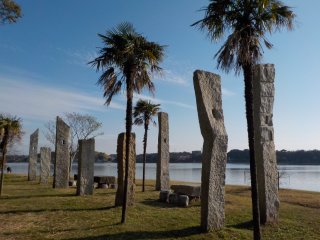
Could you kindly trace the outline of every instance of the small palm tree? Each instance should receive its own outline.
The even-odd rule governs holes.
[[[246,112],[248,135],[250,154],[250,164],[252,195],[252,202],[254,229],[254,239],[261,239],[259,208],[258,189],[256,177],[256,167],[254,147],[253,103],[253,91],[252,87],[253,77],[253,66],[260,62],[263,54],[262,41],[268,49],[272,49],[272,45],[266,38],[266,34],[274,32],[274,30],[279,30],[282,26],[292,30],[294,15],[290,8],[286,6],[279,0],[210,0],[210,4],[205,9],[205,17],[201,20],[194,23],[193,26],[198,25],[201,30],[206,30],[210,38],[214,41],[221,39],[226,33],[230,33],[226,41],[216,54],[218,65],[221,69],[227,72],[234,68],[237,74],[242,70],[244,75],[245,90]]]
[[[140,99],[136,104],[133,115],[134,119],[134,124],[136,125],[140,125],[144,124],[144,128],[145,132],[144,131],[143,146],[143,177],[142,190],[144,193],[145,189],[145,175],[146,155],[147,141],[149,124],[152,123],[154,124],[152,125],[156,125],[156,122],[151,118],[154,116],[159,112],[160,108],[160,104],[153,104],[149,101],[143,100]]]
[[[159,63],[163,60],[164,52],[164,47],[154,42],[150,42],[142,35],[136,32],[132,24],[125,22],[118,25],[116,28],[109,31],[104,35],[98,34],[105,46],[99,50],[99,56],[89,63],[98,70],[104,71],[97,83],[104,88],[104,96],[106,99],[106,104],[109,105],[114,95],[120,92],[125,85],[127,99],[126,114],[126,152],[125,175],[125,179],[123,199],[121,223],[125,223],[126,219],[128,176],[129,145],[131,140],[132,122],[132,107],[133,93],[136,92],[140,93],[142,89],[146,87],[149,91],[154,92],[154,85],[151,79],[150,73],[157,73],[162,72]]]
[[[4,173],[4,168],[6,161],[6,156],[8,148],[9,145],[13,143],[16,139],[20,139],[22,135],[22,128],[21,119],[7,115],[1,114],[0,117],[0,134],[1,136],[0,149],[2,152],[1,168],[0,185],[0,197],[2,194],[3,185]]]

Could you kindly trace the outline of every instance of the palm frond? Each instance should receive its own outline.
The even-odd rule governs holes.
[[[12,143],[12,142],[17,140],[21,140],[22,135],[24,134],[22,130],[22,121],[19,117],[13,116],[9,114],[0,114],[0,128],[1,136],[0,149],[2,150],[8,146],[5,145]]]
[[[142,125],[143,123],[147,125],[148,126],[150,122],[156,123],[155,122],[152,118],[160,111],[160,104],[154,104],[150,102],[152,101],[148,101],[140,99],[137,102],[133,112],[134,122],[135,125]],[[136,122],[137,120],[137,124]]]
[[[231,33],[225,42],[215,55],[218,63],[218,67],[227,72],[233,68],[238,74],[242,66],[249,63],[254,64],[258,63],[261,59],[263,52],[263,42],[267,49],[271,49],[273,45],[266,39],[265,35],[268,31],[270,33],[284,27],[290,30],[292,29],[295,16],[290,7],[286,6],[279,0],[254,0],[250,1],[230,0],[210,0],[209,5],[201,10],[205,11],[205,17],[191,25],[196,26],[201,30],[206,30],[211,40],[216,41],[222,38],[227,33]]]
[[[161,68],[159,65],[163,59],[165,46],[160,45],[154,42],[150,42],[142,35],[136,32],[132,24],[127,22],[123,22],[116,27],[108,31],[104,34],[98,34],[105,47],[99,48],[98,57],[87,63],[98,71],[103,71],[103,72],[98,81],[99,85],[103,86],[104,90],[104,97],[107,98],[106,102],[108,105],[111,101],[113,96],[119,92],[126,84],[132,84],[134,91],[140,93],[142,89],[146,88],[153,93],[155,88],[151,78],[153,73],[161,73]],[[132,81],[129,83],[126,81]]]
[[[134,125],[142,125],[144,122],[144,120],[140,117],[136,118],[134,120]]]

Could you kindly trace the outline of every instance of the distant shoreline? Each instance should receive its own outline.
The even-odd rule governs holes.
[[[291,151],[281,150],[276,152],[278,165],[320,165],[320,151],[316,150],[304,151],[305,150]],[[201,163],[201,151],[195,151],[191,152],[170,152],[170,163]],[[227,163],[240,164],[249,164],[249,149],[239,150],[235,149],[228,152],[228,157]],[[8,163],[28,162],[28,155],[14,155],[6,157]],[[96,163],[113,162],[117,162],[116,158],[116,154],[105,155],[107,157],[101,157],[102,155],[97,154],[95,161]],[[147,163],[157,163],[158,154],[156,153],[148,153],[147,156]],[[143,154],[138,154],[136,159],[137,163],[141,163],[143,158]],[[52,160],[54,157],[54,153],[52,153]],[[77,162],[77,160],[74,161]]]

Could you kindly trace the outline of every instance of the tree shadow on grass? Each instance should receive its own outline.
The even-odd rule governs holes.
[[[93,237],[89,237],[71,238],[65,240],[120,240],[124,240],[122,239],[131,240],[146,240],[153,239],[174,238],[187,237],[198,234],[202,233],[202,231],[200,227],[190,227],[188,228],[176,230],[162,231],[129,231],[120,233],[108,234]]]
[[[0,197],[0,201],[3,200],[7,200],[24,199],[38,198],[63,197],[78,197],[75,192],[71,193],[56,193],[58,194],[52,193],[43,194],[25,195],[21,195],[15,196],[5,195]],[[113,192],[106,192],[108,193],[102,192],[97,192],[99,193],[95,193],[95,195],[100,196],[115,195],[115,193]],[[18,189],[21,190],[27,190],[25,189]],[[16,188],[15,190],[17,190]]]
[[[151,199],[146,199],[143,201],[141,201],[141,203],[146,205],[158,208],[185,208],[183,207],[182,207],[177,204],[170,204],[166,202],[160,202],[159,200]],[[187,208],[200,207],[200,203],[196,202],[192,202]]]
[[[236,195],[240,195],[238,194],[242,195],[249,194],[251,190],[251,187],[243,187],[241,188],[231,189],[226,191],[226,194]]]
[[[115,206],[107,206],[109,207],[91,208],[63,208],[45,209],[40,209],[26,210],[24,209],[18,210],[0,211],[0,214],[12,214],[27,213],[31,213],[48,212],[66,211],[70,212],[87,211],[98,211],[109,210],[115,208]]]
[[[230,227],[240,229],[252,230],[253,228],[253,221],[251,220],[237,224],[227,226]]]
[[[115,191],[109,192],[102,192],[98,191],[100,192],[97,191],[93,194],[96,196],[101,196],[114,195],[115,197],[116,193]]]
[[[149,206],[160,208],[174,208],[178,207],[178,206],[174,204],[170,204],[165,202],[160,202],[159,200],[151,199],[150,198],[148,199],[143,200],[145,201],[141,201],[141,203]]]
[[[3,196],[0,198],[0,202],[2,200],[7,200],[24,199],[39,198],[56,197],[76,197],[75,193],[63,193],[59,194],[41,194],[29,195],[11,196]]]

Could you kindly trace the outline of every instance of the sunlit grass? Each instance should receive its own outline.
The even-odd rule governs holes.
[[[81,197],[75,196],[75,188],[63,189],[52,189],[50,185],[44,186],[34,182],[28,182],[26,176],[18,175],[5,175],[4,195],[0,200],[0,239],[127,239],[131,240],[140,239],[201,239],[252,239],[250,188],[228,185],[226,197],[226,227],[222,230],[203,234],[199,228],[200,220],[200,202],[194,202],[187,208],[182,208],[158,202],[158,192],[154,191],[154,181],[147,181],[147,192],[141,193],[140,181],[138,181],[135,206],[129,208],[127,223],[123,225],[119,224],[121,212],[121,208],[114,208],[115,190],[107,189],[95,189],[93,196]],[[281,190],[280,220],[278,224],[263,226],[263,233],[264,239],[320,239],[320,234],[318,230],[320,223],[320,193],[286,190]]]

